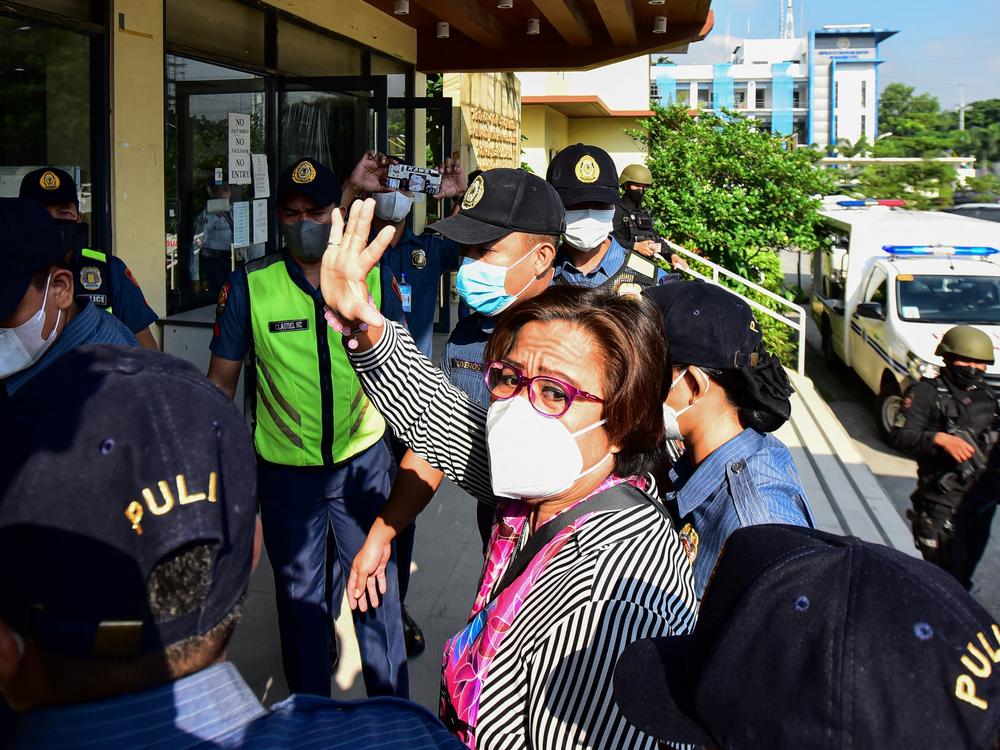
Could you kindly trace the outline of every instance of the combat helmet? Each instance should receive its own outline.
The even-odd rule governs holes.
[[[981,361],[990,364],[994,364],[994,348],[990,337],[984,332],[972,326],[962,325],[951,328],[946,332],[935,350],[935,354],[941,356],[951,355],[963,359]]]
[[[650,171],[645,165],[639,164],[633,164],[626,167],[622,172],[619,179],[619,185],[622,186],[629,182],[637,184],[649,186],[654,182]]]

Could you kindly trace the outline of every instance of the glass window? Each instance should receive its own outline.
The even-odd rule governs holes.
[[[301,27],[279,19],[278,28],[278,67],[280,72],[286,75],[305,76],[337,76],[358,75],[362,74],[362,52],[360,48],[313,30]]]
[[[690,88],[686,85],[682,87],[677,88],[675,101],[679,104],[689,104],[690,98]]]
[[[231,269],[247,260],[264,254],[267,242],[253,242],[237,247],[236,222],[244,210],[252,211],[253,185],[229,183],[229,113],[248,116],[250,152],[256,154],[265,154],[265,80],[253,74],[168,54],[166,61],[167,79],[167,124],[165,190],[166,195],[167,295],[168,315],[212,304]]]
[[[18,195],[22,175],[40,166],[57,166],[69,172],[76,182],[84,220],[93,223],[91,151],[92,143],[90,96],[90,37],[67,31],[36,25],[19,19],[0,17],[0,86],[0,197],[10,197]],[[99,206],[102,217],[105,207]]]
[[[897,276],[896,286],[898,313],[902,320],[941,323],[995,325],[1000,323],[1000,277],[929,275],[901,275]]]
[[[91,4],[89,0],[19,0],[25,7],[34,8],[59,15],[76,18],[80,20],[90,20],[91,16]]]
[[[766,107],[766,97],[767,89],[765,85],[758,82],[755,89],[755,108],[762,109]]]
[[[404,62],[372,54],[371,59],[371,74],[387,76],[387,96],[392,97],[401,97],[406,96],[406,86],[407,76],[411,68]]]
[[[167,45],[175,49],[221,56],[234,60],[263,66],[265,62],[265,17],[263,12],[233,0],[169,0],[166,4],[166,22],[165,33]]]
[[[698,107],[707,108],[711,106],[712,94],[712,84],[708,83],[698,83]]]
[[[867,104],[867,81],[862,79],[861,84],[861,106],[866,108]]]

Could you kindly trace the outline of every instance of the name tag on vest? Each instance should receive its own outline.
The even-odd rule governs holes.
[[[463,369],[479,373],[483,373],[483,367],[481,363],[453,358],[451,360],[451,365],[453,369]]]
[[[309,330],[309,323],[307,319],[295,319],[297,320],[273,321],[269,322],[268,326],[270,333],[277,333],[295,331]]]

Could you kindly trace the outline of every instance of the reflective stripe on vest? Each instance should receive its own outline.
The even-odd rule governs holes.
[[[342,337],[329,329],[323,317],[322,306],[296,284],[289,274],[282,254],[272,254],[246,265],[257,378],[254,439],[257,451],[266,461],[289,466],[328,466],[350,458],[371,446],[383,436],[385,424],[364,393],[343,348]],[[377,267],[368,277],[367,283],[376,304],[380,304],[380,279]]]
[[[110,266],[108,262],[108,256],[103,252],[83,247],[80,251],[74,271],[75,279],[75,288],[74,295],[77,299],[88,300],[96,306],[112,314]]]

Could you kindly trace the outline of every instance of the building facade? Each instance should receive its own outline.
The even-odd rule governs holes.
[[[794,137],[798,143],[826,147],[844,140],[854,143],[863,136],[871,143],[878,138],[878,67],[883,61],[879,45],[897,32],[893,30],[873,28],[868,24],[827,25],[798,39],[748,39],[735,49],[730,62],[698,65],[658,64],[650,68],[651,97],[663,104],[683,103],[695,110],[719,111],[724,108],[734,110],[756,120],[770,132]]]

